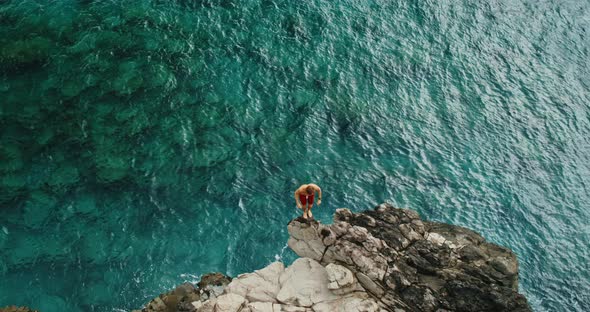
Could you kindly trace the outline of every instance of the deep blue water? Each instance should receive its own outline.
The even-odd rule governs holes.
[[[343,206],[359,212],[384,201],[417,210],[424,218],[473,228],[489,240],[515,250],[520,262],[520,289],[535,311],[590,311],[590,117],[590,81],[589,58],[590,4],[586,1],[343,1],[309,0],[62,1],[0,0],[0,306],[19,304],[47,311],[116,311],[136,309],[161,292],[213,270],[234,275],[263,267],[277,258],[289,263],[296,257],[287,247],[286,223],[298,214],[292,193],[302,183],[315,182],[324,189],[324,203],[313,212],[322,222],[329,222],[335,209]]]

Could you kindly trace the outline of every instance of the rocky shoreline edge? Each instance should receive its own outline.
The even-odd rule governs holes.
[[[197,285],[185,283],[171,291],[158,296],[141,309],[132,312],[179,311],[216,312],[254,312],[387,311],[397,312],[408,311],[444,312],[449,311],[531,311],[526,298],[518,292],[518,263],[516,255],[509,249],[488,242],[474,231],[458,226],[421,220],[417,212],[407,209],[400,209],[387,204],[381,204],[373,209],[356,214],[345,208],[336,210],[333,224],[326,225],[299,217],[288,223],[289,239],[288,244],[300,257],[287,268],[280,262],[275,262],[262,269],[240,275],[233,279],[220,273],[205,274]]]

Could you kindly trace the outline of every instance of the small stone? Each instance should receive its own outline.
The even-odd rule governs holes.
[[[356,276],[360,284],[369,292],[377,297],[381,297],[384,293],[384,289],[382,287],[372,280],[366,275],[362,273],[356,273]]]

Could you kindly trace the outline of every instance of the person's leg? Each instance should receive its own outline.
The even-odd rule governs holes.
[[[301,197],[299,197],[303,212],[303,218],[307,219],[307,200],[306,196],[302,195],[299,196]]]
[[[312,194],[312,195],[308,197],[307,201],[308,205],[308,208],[307,212],[308,218],[313,218],[313,216],[311,212],[311,210],[313,206],[314,200],[314,195],[316,194]]]

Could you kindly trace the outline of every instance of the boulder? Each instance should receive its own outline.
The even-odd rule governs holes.
[[[353,285],[355,281],[353,273],[345,267],[337,264],[330,263],[325,267],[327,272],[329,281],[328,288],[332,290],[345,288],[349,287]]]
[[[178,286],[174,289],[166,293],[161,294],[149,302],[140,312],[162,312],[179,311],[183,312],[204,311],[213,311],[215,306],[213,301],[213,306],[207,305],[203,305],[205,301],[211,298],[215,298],[223,293],[225,287],[231,282],[231,278],[220,273],[212,273],[203,275],[196,288],[192,283],[184,283]]]
[[[273,282],[266,280],[256,273],[249,273],[241,275],[236,278],[227,286],[226,291],[228,293],[236,294],[244,297],[253,302],[259,301],[266,302],[276,302],[276,296],[280,289],[278,281]]]
[[[200,281],[197,285],[201,294],[204,299],[217,297],[222,294],[226,286],[231,282],[231,278],[221,273],[216,272],[203,275]]]
[[[247,303],[246,299],[241,296],[236,294],[228,293],[229,294],[224,294],[216,298],[215,312],[237,312],[241,311]]]
[[[328,290],[329,281],[326,269],[318,262],[309,258],[299,258],[289,267],[283,273],[280,277],[281,288],[276,298],[280,303],[302,307],[310,307],[314,304],[323,301],[335,299],[337,297]]]

